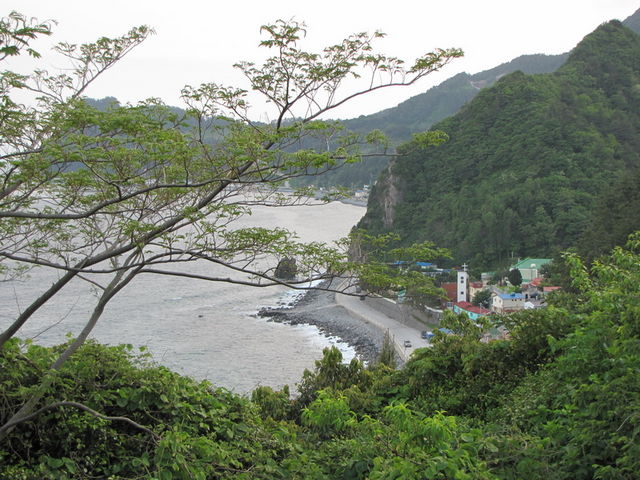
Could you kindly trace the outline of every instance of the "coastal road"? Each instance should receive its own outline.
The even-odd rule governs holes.
[[[416,348],[421,348],[430,346],[428,341],[421,337],[421,329],[410,326],[403,323],[402,312],[395,303],[388,299],[366,297],[364,301],[357,296],[351,296],[336,293],[336,303],[346,309],[354,315],[375,326],[384,332],[388,330],[394,343],[395,348],[401,358],[406,361]],[[375,307],[372,300],[377,302],[386,301],[391,302],[393,307],[397,308],[398,314],[396,318],[392,318]],[[411,342],[411,347],[405,347],[405,341]],[[389,309],[384,309],[393,311],[393,308]]]

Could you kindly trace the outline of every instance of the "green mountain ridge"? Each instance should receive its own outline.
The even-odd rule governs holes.
[[[394,107],[373,114],[345,120],[344,125],[349,130],[362,133],[375,129],[383,131],[389,138],[392,144],[397,145],[410,140],[412,134],[428,130],[435,124],[456,113],[483,89],[491,86],[502,77],[516,71],[521,71],[526,74],[549,73],[556,71],[569,58],[570,52],[557,55],[535,54],[522,55],[510,61],[474,74],[460,73],[431,88],[424,93],[414,96]],[[375,161],[349,165],[316,178],[310,177],[301,182],[306,184],[313,183],[323,186],[340,185],[350,187],[356,187],[373,182],[388,163],[388,159],[379,159]],[[623,21],[624,26],[640,34],[640,9]]]
[[[440,147],[419,151],[391,164],[372,192],[367,212],[359,226],[374,232],[395,231],[408,241],[431,240],[454,251],[456,258],[484,266],[504,262],[512,255],[550,256],[557,251],[574,245],[587,234],[592,225],[592,209],[610,193],[616,184],[639,168],[640,140],[640,37],[616,20],[600,26],[576,47],[565,64],[554,73],[532,75],[516,72],[501,78],[492,88],[483,90],[457,114],[434,126],[450,135],[450,140]],[[640,223],[636,218],[629,221],[625,233]]]
[[[410,98],[396,106],[373,114],[343,121],[345,128],[350,131],[362,133],[377,129],[385,133],[393,146],[411,140],[412,134],[428,130],[434,124],[454,114],[470,101],[483,89],[489,87],[505,75],[519,70],[528,73],[546,73],[554,71],[565,62],[568,54],[554,55],[534,54],[520,56],[511,61],[475,74],[460,73],[431,88],[426,92]],[[299,184],[314,184],[325,187],[337,185],[349,187],[358,187],[373,183],[388,163],[388,158],[379,158],[356,164],[350,164],[320,176],[312,176],[300,180]]]
[[[460,73],[448,79],[424,93],[413,97],[392,108],[366,116],[344,121],[345,125],[351,131],[364,132],[377,128],[382,130],[395,141],[407,141],[411,139],[411,134],[427,130],[434,124],[443,119],[456,113],[462,106],[475,97],[480,90],[492,85],[503,76],[518,70],[528,73],[546,73],[553,72],[566,61],[568,54],[554,55],[535,54],[520,56],[511,61],[472,75],[467,73]]]

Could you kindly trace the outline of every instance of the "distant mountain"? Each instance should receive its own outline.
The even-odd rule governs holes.
[[[458,259],[484,266],[493,265],[512,255],[547,257],[557,250],[575,245],[594,228],[592,210],[599,205],[611,205],[619,196],[612,195],[622,183],[629,191],[629,178],[636,178],[640,165],[640,37],[616,21],[603,25],[587,37],[571,52],[566,63],[554,73],[527,75],[520,71],[501,77],[492,88],[483,90],[457,114],[433,127],[448,133],[450,140],[440,147],[417,151],[391,164],[373,189],[366,215],[359,225],[374,232],[396,231],[408,241],[433,240],[440,246],[451,248]],[[640,215],[630,207],[626,212],[627,229],[640,228]]]
[[[523,55],[511,61],[485,71],[471,75],[467,73],[460,73],[422,94],[413,97],[392,108],[370,115],[344,121],[348,129],[359,132],[369,131],[376,128],[383,131],[396,142],[400,143],[411,139],[411,134],[428,130],[434,124],[454,114],[465,104],[477,95],[481,89],[493,85],[500,77],[519,70],[525,73],[546,73],[553,72],[566,61],[568,54],[556,55],[535,54],[537,55]]]
[[[407,100],[394,107],[369,115],[343,121],[346,128],[354,132],[363,133],[378,129],[384,132],[394,145],[399,145],[411,139],[413,133],[424,132],[434,124],[456,113],[464,105],[476,96],[479,91],[494,84],[499,78],[516,71],[522,71],[526,73],[546,73],[554,71],[566,60],[568,54],[556,55],[535,54],[522,56],[493,68],[476,74],[460,73],[423,93]],[[313,184],[326,187],[337,185],[349,187],[357,187],[367,184],[372,184],[388,163],[388,158],[379,158],[361,163],[346,165],[325,175],[307,177],[297,181],[301,184]]]
[[[359,132],[365,132],[375,129],[385,132],[394,145],[410,140],[412,134],[428,130],[434,124],[454,114],[478,94],[481,89],[489,87],[505,75],[518,71],[528,74],[549,73],[556,71],[568,58],[569,52],[558,55],[547,55],[541,54],[523,55],[493,68],[471,75],[467,73],[460,73],[423,93],[407,100],[394,107],[373,114],[343,121],[348,130]],[[317,178],[309,177],[300,183],[315,183],[323,186],[340,185],[349,187],[372,183],[388,163],[388,159],[379,159],[375,161],[349,165]],[[640,9],[622,23],[637,33],[640,33]]]
[[[640,33],[640,9],[637,10],[637,11],[622,22],[626,27],[631,29],[632,30],[637,33]]]

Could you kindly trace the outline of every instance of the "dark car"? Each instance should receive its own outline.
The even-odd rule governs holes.
[[[429,341],[434,337],[434,333],[430,331],[422,331],[421,333],[421,337],[426,340]]]

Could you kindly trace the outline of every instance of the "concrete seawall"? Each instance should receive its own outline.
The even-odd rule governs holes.
[[[383,297],[375,296],[367,297],[366,301],[379,311],[405,325],[423,330],[430,326],[437,325],[441,318],[435,311],[431,312],[421,311],[407,304],[400,304],[395,301]]]
[[[398,354],[403,361],[407,360],[416,348],[421,348],[430,346],[429,342],[421,337],[421,332],[428,329],[437,324],[439,320],[432,317],[424,312],[420,312],[406,304],[399,304],[386,298],[374,296],[366,297],[364,301],[358,297],[336,294],[336,303],[348,310],[351,314],[374,326],[384,332],[389,331]]]

